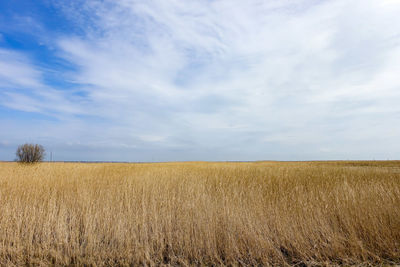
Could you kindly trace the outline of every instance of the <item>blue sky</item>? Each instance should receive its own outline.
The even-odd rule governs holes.
[[[142,161],[217,160],[310,160],[349,159],[400,159],[400,15],[400,1],[392,0],[337,0],[333,1],[241,0],[138,1],[134,0],[108,1],[51,1],[3,0],[0,4],[0,160],[14,160],[17,145],[27,142],[40,143],[58,160]]]

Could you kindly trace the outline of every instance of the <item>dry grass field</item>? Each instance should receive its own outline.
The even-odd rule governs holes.
[[[41,265],[127,266],[132,265],[261,265],[265,266],[312,265],[389,265],[400,264],[400,161],[370,162],[344,162],[279,162],[211,163],[200,162],[137,164],[103,163],[44,163],[33,165],[10,163],[0,163],[0,266]]]

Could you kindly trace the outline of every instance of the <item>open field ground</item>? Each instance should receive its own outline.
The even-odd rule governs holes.
[[[377,162],[264,162],[242,163],[208,163],[202,162],[138,164],[98,163],[43,163],[35,165],[26,165],[14,163],[0,163],[0,265],[134,265],[138,264],[155,265],[297,265],[382,265],[400,264],[400,161],[391,161]]]

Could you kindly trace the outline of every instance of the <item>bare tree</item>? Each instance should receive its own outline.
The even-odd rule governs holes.
[[[16,153],[17,159],[18,162],[29,163],[39,162],[44,160],[45,154],[45,150],[42,145],[34,144],[23,144],[25,145],[20,145],[17,149]]]

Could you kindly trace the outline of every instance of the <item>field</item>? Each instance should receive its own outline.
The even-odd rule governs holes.
[[[0,265],[91,265],[95,266],[112,265],[116,266],[143,265],[262,265],[266,266],[309,265],[400,265],[400,161],[343,162],[276,162],[210,163],[202,162],[133,164],[111,163],[43,163],[32,165],[0,162]]]

